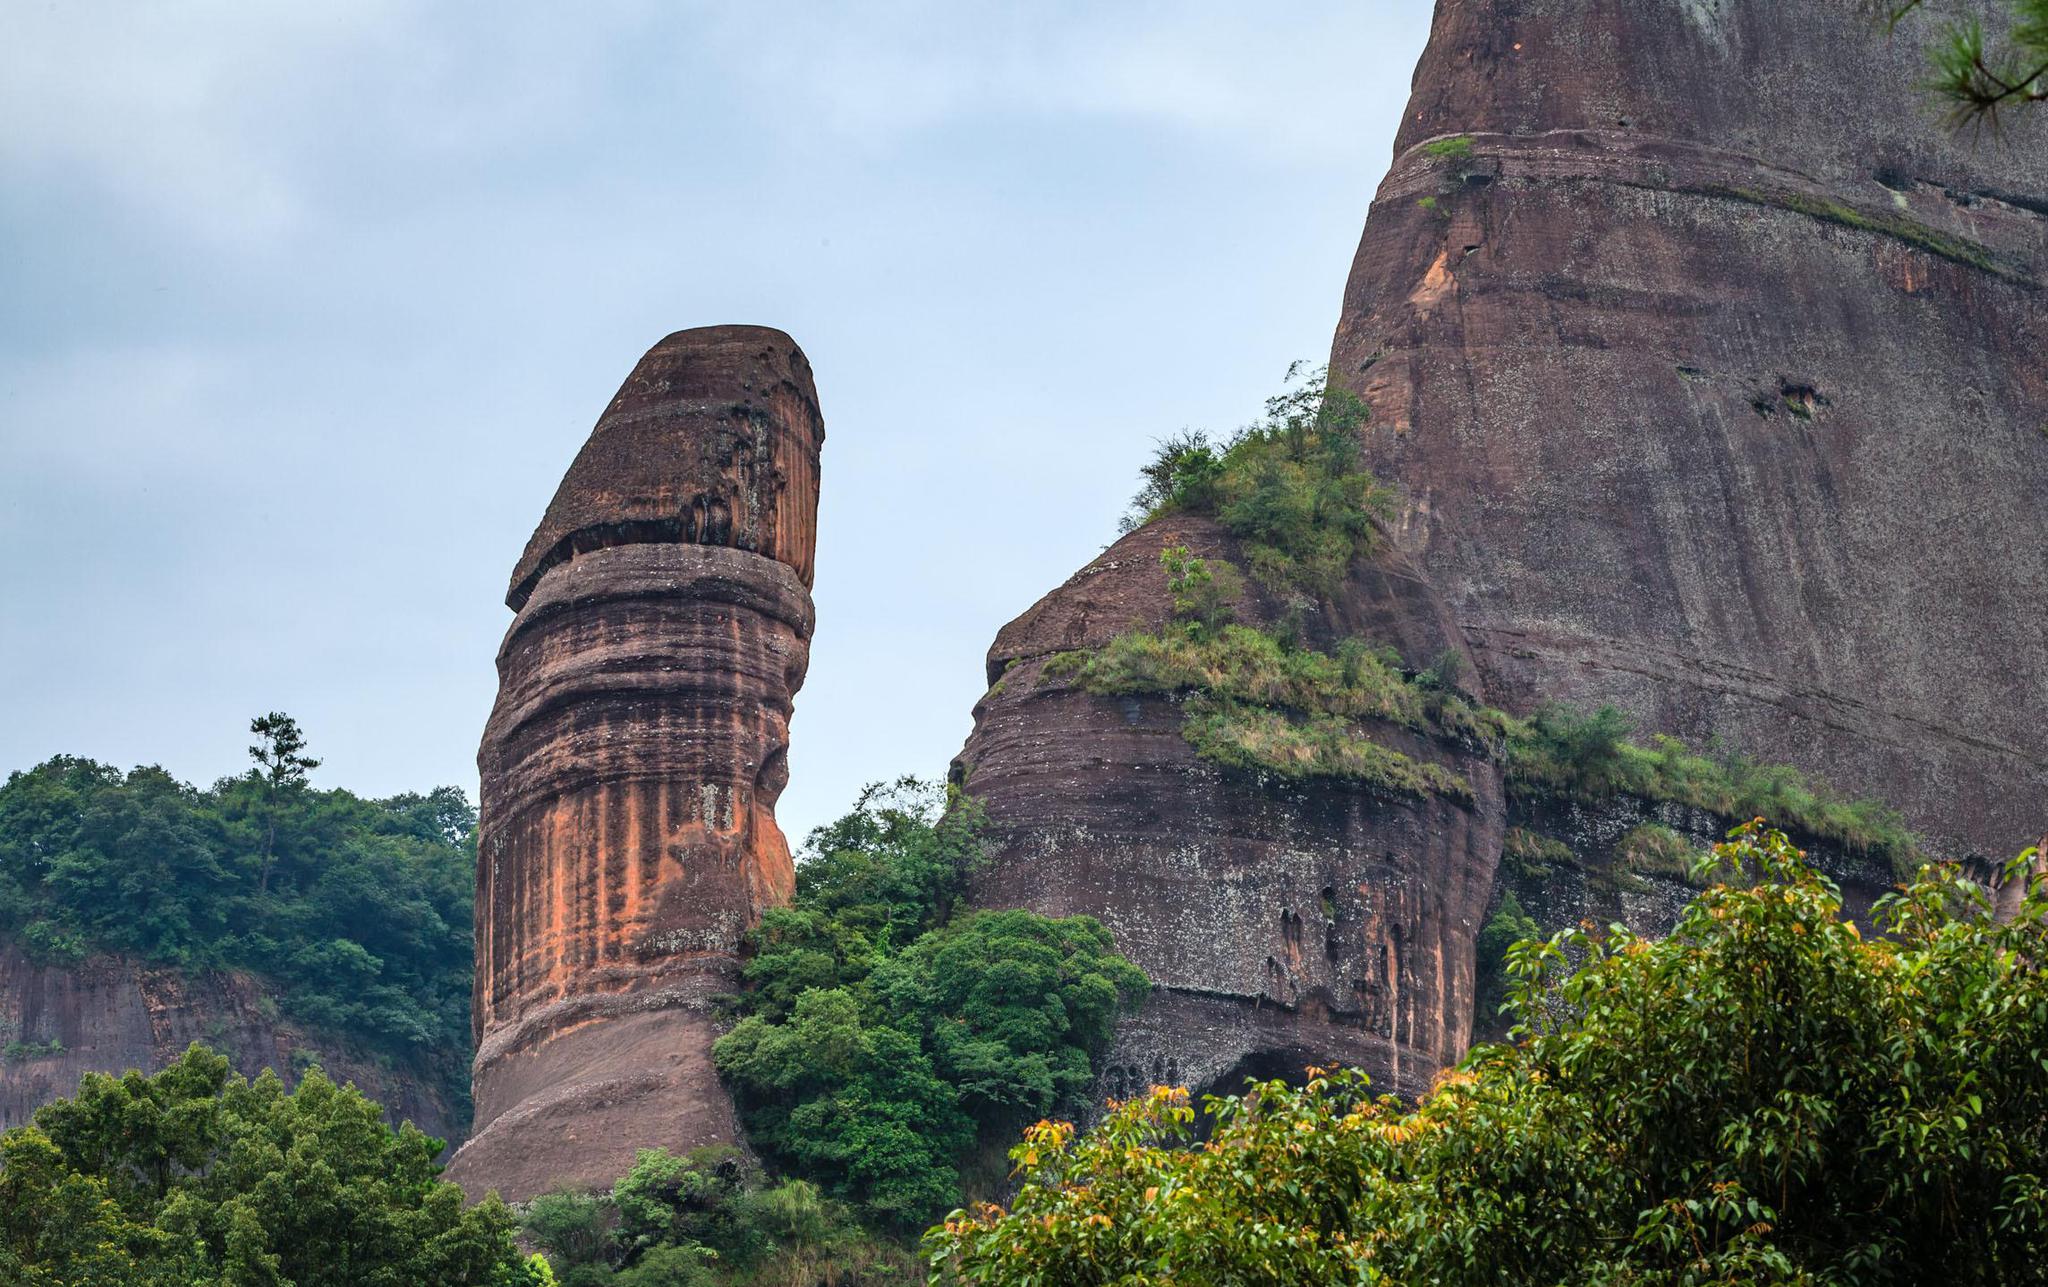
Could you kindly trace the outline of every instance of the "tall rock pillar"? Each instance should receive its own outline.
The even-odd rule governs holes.
[[[687,1147],[736,1139],[737,1121],[710,1062],[710,996],[736,989],[739,939],[765,909],[789,898],[794,870],[773,810],[785,782],[788,721],[807,666],[822,424],[808,361],[788,335],[761,327],[712,327],[671,334],[643,356],[597,423],[515,568],[506,603],[518,613],[497,655],[501,687],[480,748],[481,820],[477,879],[475,1133],[448,1169],[474,1196],[492,1188],[517,1201],[552,1188],[608,1186],[645,1146]]]

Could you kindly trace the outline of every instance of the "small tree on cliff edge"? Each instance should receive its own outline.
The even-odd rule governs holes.
[[[2011,0],[2013,27],[2001,40],[1988,40],[1981,22],[1974,19],[1952,21],[1931,54],[1932,73],[1925,87],[1949,104],[1956,124],[1990,124],[1996,128],[2001,111],[2029,108],[2048,101],[2048,0]],[[1886,0],[1887,16],[1892,27],[1925,5],[1926,0]]]
[[[320,761],[303,754],[306,742],[295,720],[283,712],[274,711],[251,720],[250,731],[261,740],[248,750],[257,767],[255,772],[264,789],[265,839],[259,874],[258,894],[265,893],[274,864],[278,818],[283,804],[304,790],[310,770],[319,767]]]

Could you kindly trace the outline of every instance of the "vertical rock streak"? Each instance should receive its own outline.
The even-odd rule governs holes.
[[[579,454],[514,572],[507,602],[518,612],[498,655],[501,688],[479,752],[482,792],[478,872],[476,1132],[449,1170],[476,1195],[492,1187],[518,1199],[557,1185],[608,1185],[644,1146],[680,1148],[738,1138],[732,1109],[711,1066],[709,997],[736,988],[739,939],[766,907],[788,900],[794,879],[788,845],[773,816],[784,781],[791,702],[807,668],[821,423],[807,362],[787,335],[759,328],[725,326],[670,335],[635,367]]]

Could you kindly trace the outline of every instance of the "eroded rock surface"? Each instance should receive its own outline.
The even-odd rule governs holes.
[[[739,939],[766,907],[788,900],[793,880],[790,851],[773,813],[787,776],[788,719],[807,666],[821,421],[807,360],[786,334],[758,327],[716,327],[672,334],[642,358],[592,432],[514,572],[508,602],[518,613],[499,652],[500,694],[483,738],[477,913],[475,1133],[449,1170],[475,1197],[492,1188],[515,1200],[558,1186],[607,1187],[644,1147],[685,1148],[739,1138],[735,1114],[710,1062],[710,996],[736,990]]]
[[[384,1108],[393,1125],[408,1120],[436,1138],[459,1141],[460,1109],[448,1091],[452,1070],[447,1064],[422,1058],[396,1063],[321,1037],[280,1016],[276,1000],[254,976],[236,971],[186,969],[110,955],[96,956],[76,965],[37,964],[12,942],[0,942],[0,1027],[11,1047],[0,1065],[0,1131],[27,1122],[36,1109],[56,1098],[74,1095],[84,1072],[156,1071],[179,1057],[195,1041],[211,1047],[251,1080],[272,1067],[292,1085],[303,1070],[316,1064],[337,1083],[352,1083]]]
[[[2013,119],[2003,140],[1951,133],[1916,92],[1926,45],[1949,15],[1999,15],[1991,0],[1929,7],[1888,40],[1867,7],[1844,0],[1586,0],[1580,3],[1443,3],[1345,294],[1330,370],[1376,407],[1368,455],[1407,495],[1396,538],[1449,603],[1495,702],[1522,711],[1546,699],[1623,705],[1647,729],[1726,742],[1893,804],[1942,851],[2010,857],[2039,832],[2048,795],[2048,751],[2038,734],[2048,695],[2048,530],[2038,498],[2048,490],[2048,120]]]
[[[975,708],[976,725],[954,771],[992,820],[993,859],[977,879],[976,902],[1098,917],[1156,986],[1152,1000],[1120,1029],[1101,1090],[1124,1096],[1156,1082],[1236,1089],[1243,1075],[1298,1074],[1303,1064],[1343,1062],[1368,1069],[1380,1085],[1415,1093],[1467,1043],[1472,1004],[1473,942],[1491,887],[1504,812],[1499,768],[1473,749],[1388,725],[1369,730],[1376,740],[1465,776],[1476,799],[1396,797],[1329,780],[1294,783],[1221,768],[1200,758],[1181,734],[1182,706],[1171,697],[1094,697],[1044,666],[1059,651],[1098,647],[1128,628],[1156,629],[1172,617],[1160,550],[1180,545],[1207,559],[1243,563],[1235,541],[1212,520],[1173,515],[1132,533],[1002,631],[988,657],[992,689]],[[1311,642],[1326,647],[1351,634],[1389,641],[1422,665],[1456,643],[1454,629],[1429,588],[1396,556],[1361,566],[1338,601],[1310,623]],[[1245,624],[1272,625],[1278,606],[1252,586],[1238,608]]]

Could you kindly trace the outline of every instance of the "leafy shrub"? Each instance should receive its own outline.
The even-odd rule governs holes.
[[[1174,619],[1198,639],[1212,635],[1233,619],[1236,603],[1242,592],[1242,582],[1234,567],[1226,561],[1211,562],[1192,555],[1185,547],[1175,546],[1161,551],[1161,562],[1166,571]]]
[[[91,1283],[98,1287],[183,1287],[187,1284],[297,1284],[301,1287],[358,1287],[423,1283],[532,1287],[544,1282],[512,1245],[510,1213],[493,1197],[465,1211],[461,1190],[438,1179],[440,1143],[411,1127],[386,1128],[378,1105],[313,1073],[289,1094],[272,1072],[251,1083],[230,1073],[227,1060],[196,1045],[155,1076],[86,1074],[74,1098],[57,1100],[36,1111],[34,1123],[0,1135],[0,1281],[29,1284]]]
[[[44,1041],[29,1041],[13,1040],[0,1047],[0,1058],[9,1063],[52,1057],[62,1054],[65,1048],[60,1040],[53,1038]]]
[[[1056,920],[1021,911],[969,912],[958,909],[965,878],[984,858],[981,815],[973,802],[910,778],[865,791],[852,812],[809,837],[792,906],[769,912],[749,939],[748,992],[732,1002],[745,1017],[714,1046],[714,1058],[741,1106],[749,1137],[768,1156],[885,1229],[914,1229],[959,1198],[959,1166],[977,1143],[998,1139],[1086,1090],[1119,1013],[1139,1003],[1145,977],[1114,951],[1106,930],[1086,916]]]
[[[1264,417],[1218,446],[1200,432],[1185,432],[1165,441],[1142,473],[1144,482],[1122,524],[1127,531],[1170,511],[1214,515],[1240,542],[1252,574],[1267,586],[1283,592],[1328,596],[1342,583],[1354,558],[1375,547],[1375,523],[1390,514],[1393,494],[1361,467],[1359,437],[1370,411],[1354,394],[1327,386],[1325,368],[1302,373],[1299,362],[1287,374],[1294,387],[1268,400]]]
[[[1539,924],[1526,913],[1513,891],[1502,892],[1501,902],[1477,936],[1475,947],[1475,1025],[1488,1027],[1502,1011],[1508,996],[1507,964],[1509,950],[1516,943],[1539,937]]]
[[[1316,1072],[1301,1090],[1276,1080],[1206,1106],[1214,1125],[1204,1146],[1188,1148],[1195,1114],[1184,1091],[1162,1087],[1121,1107],[1092,1133],[1041,1121],[1013,1153],[1024,1181],[1010,1210],[957,1211],[925,1240],[942,1282],[989,1284],[1172,1282],[1197,1287],[1307,1283],[1894,1283],[2038,1281],[2048,1237],[2048,883],[2037,876],[2016,917],[2000,923],[1983,892],[1946,867],[1931,867],[1876,911],[1890,937],[1866,939],[1842,915],[1838,894],[1782,835],[1751,823],[1715,851],[1710,874],[1752,873],[1761,884],[1718,884],[1697,897],[1666,940],[1578,930],[1506,953],[1520,1026],[1511,1044],[1477,1047],[1416,1106],[1371,1094],[1361,1074]]]

